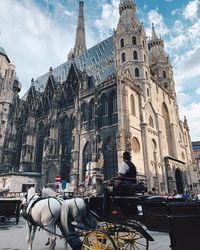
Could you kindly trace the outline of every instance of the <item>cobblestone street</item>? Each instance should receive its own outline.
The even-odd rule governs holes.
[[[21,217],[19,223],[20,224],[16,225],[15,226],[15,222],[4,224],[0,223],[0,250],[27,250],[26,241],[26,227],[25,222]],[[151,236],[156,240],[154,242],[150,242],[150,246],[149,249],[152,250],[169,250],[169,238],[167,234],[163,233],[151,232]],[[47,250],[47,247],[45,247],[45,243],[47,239],[47,234],[45,231],[41,230],[36,232],[36,234],[33,245],[33,250]],[[63,250],[64,248],[64,241],[59,239],[57,239],[56,250]]]

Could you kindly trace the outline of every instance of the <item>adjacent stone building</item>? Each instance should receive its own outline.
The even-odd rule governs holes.
[[[179,117],[173,71],[169,56],[165,52],[163,40],[157,36],[155,29],[152,26],[152,36],[148,41],[143,25],[136,16],[136,4],[134,0],[122,0],[119,6],[120,18],[113,35],[89,49],[86,49],[84,20],[84,2],[79,0],[79,15],[74,49],[69,53],[68,61],[54,69],[50,68],[48,73],[35,80],[32,79],[30,89],[21,100],[15,95],[8,133],[3,135],[6,142],[1,150],[5,157],[1,158],[1,172],[18,173],[32,173],[41,174],[40,185],[54,182],[54,177],[59,174],[62,180],[67,180],[75,192],[80,191],[85,180],[86,166],[91,162],[89,186],[93,188],[93,192],[99,192],[100,184],[103,179],[108,179],[117,174],[118,167],[122,162],[122,155],[124,150],[129,151],[137,168],[137,178],[146,183],[150,190],[153,186],[160,192],[171,192],[176,189],[181,192],[199,184],[193,169],[191,142],[187,120],[181,121]]]

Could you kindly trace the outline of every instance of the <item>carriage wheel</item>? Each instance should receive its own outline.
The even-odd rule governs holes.
[[[118,249],[129,250],[148,250],[149,246],[149,241],[141,234],[138,231],[132,230],[129,231],[127,228],[127,231],[125,231],[119,232],[121,231],[116,232],[115,236],[114,237],[116,246],[117,244]]]
[[[117,248],[114,241],[109,234],[103,231],[99,230],[94,230],[90,232],[89,232],[85,237],[82,244],[82,250],[117,250]]]

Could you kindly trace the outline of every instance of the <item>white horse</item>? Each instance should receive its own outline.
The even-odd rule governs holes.
[[[65,249],[67,249],[67,242],[73,250],[80,250],[81,248],[82,243],[80,239],[78,234],[76,232],[73,222],[75,222],[84,227],[88,228],[93,229],[97,227],[97,221],[93,218],[89,212],[89,210],[85,202],[82,198],[75,198],[67,200],[62,204],[61,211],[60,222],[61,226],[61,230],[66,240],[65,243]]]
[[[56,225],[58,225],[65,239],[65,249],[67,249],[67,244],[69,243],[73,250],[77,250],[81,249],[81,245],[82,243],[78,236],[72,223],[76,222],[88,228],[95,228],[98,222],[90,215],[89,211],[85,202],[82,198],[75,198],[66,200],[56,197],[51,197],[57,195],[53,190],[45,189],[42,190],[42,196],[49,198],[41,199],[37,193],[36,195],[35,188],[29,188],[27,195],[27,200],[28,206],[26,210],[26,213],[31,216],[32,219],[27,221],[28,227],[28,236],[27,238],[28,250],[32,250],[32,246],[37,226],[39,226],[44,229],[46,229],[49,236],[48,241],[49,250],[54,250],[56,243]],[[21,203],[25,206],[25,200]]]
[[[27,195],[27,201],[28,205],[26,209],[26,213],[28,216],[27,225],[28,223],[28,233],[27,238],[28,250],[32,250],[32,246],[36,230],[38,226],[46,230],[49,236],[48,238],[49,240],[49,244],[48,248],[49,250],[53,250],[55,249],[56,241],[56,225],[59,225],[59,221],[60,217],[62,203],[65,201],[59,198],[51,197],[45,199],[41,199],[37,193],[35,192],[35,188],[33,188],[33,187],[28,190]],[[21,205],[25,205],[25,201],[23,201]]]

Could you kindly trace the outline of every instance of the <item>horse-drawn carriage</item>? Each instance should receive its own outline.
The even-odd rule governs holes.
[[[102,203],[103,197],[95,197],[89,198],[89,206],[90,210],[100,223],[100,232],[96,229],[88,233],[84,238],[82,248],[83,250],[90,249],[122,249],[136,249],[144,250],[149,249],[149,241],[154,241],[148,231],[156,231],[169,233],[172,250],[199,250],[200,248],[199,238],[198,238],[200,227],[200,203],[193,201],[189,202],[182,199],[169,199],[158,196],[136,196],[128,197],[112,196],[110,199],[109,212],[107,216],[105,217],[102,212]],[[107,245],[102,248],[100,247],[103,241]]]
[[[84,200],[77,198],[73,198],[72,201],[59,202],[55,199],[51,198],[45,203],[44,199],[38,201],[44,204],[41,207],[41,214],[45,210],[46,214],[49,210],[49,220],[52,221],[52,215],[54,215],[54,230],[56,225],[64,224],[61,231],[64,238],[68,242],[78,237],[82,237],[82,242],[80,247],[72,247],[73,249],[92,250],[121,250],[130,249],[145,250],[149,249],[149,242],[154,240],[148,231],[168,232],[171,242],[171,246],[172,250],[199,250],[200,248],[198,240],[198,236],[200,227],[200,202],[189,202],[182,199],[169,199],[157,196],[148,196],[135,194],[132,196],[121,196],[112,194],[109,198],[108,212],[104,210],[104,196],[85,198]],[[92,215],[98,222],[95,226],[85,226],[74,225],[77,231],[70,232],[69,220],[84,223],[88,214]],[[36,220],[31,219],[32,225],[41,227],[49,233],[49,229],[42,227],[42,220],[37,225]],[[31,198],[36,212],[37,210],[37,199]],[[50,205],[52,203],[59,208],[54,212]],[[62,221],[56,221],[56,218],[61,218]],[[53,231],[54,236],[58,234]],[[43,207],[47,206],[46,210]],[[86,213],[86,207],[88,211]],[[41,217],[39,213],[39,218]]]

